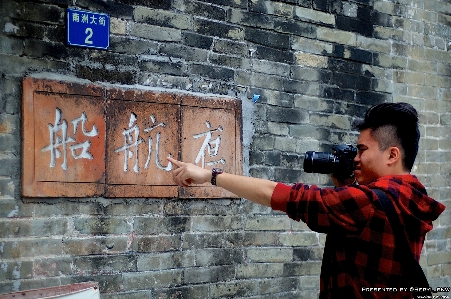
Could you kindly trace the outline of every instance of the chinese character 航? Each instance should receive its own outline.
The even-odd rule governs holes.
[[[133,170],[135,173],[139,173],[139,147],[141,143],[146,142],[140,135],[140,128],[137,123],[137,115],[132,112],[130,118],[128,128],[123,131],[122,134],[124,137],[124,144],[122,147],[115,149],[115,153],[124,152],[124,162],[123,166],[124,172],[128,172],[128,163],[129,159],[134,159],[134,163]],[[159,149],[160,145],[161,133],[156,131],[155,158],[156,165],[160,170],[171,171],[172,169],[172,164],[170,161],[167,166],[161,165],[159,157]],[[148,169],[150,165],[152,151],[153,145],[153,138],[148,137],[147,142],[148,147],[147,150],[147,159],[144,166],[144,169]],[[154,130],[160,127],[163,128],[167,126],[162,122],[158,124],[144,129],[144,132],[149,133]],[[154,116],[150,114],[150,118],[153,124],[155,124],[156,120]]]

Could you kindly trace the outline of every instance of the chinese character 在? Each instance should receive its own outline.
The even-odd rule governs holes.
[[[205,162],[205,158],[207,153],[209,158],[213,158],[219,155],[218,153],[221,141],[221,135],[212,140],[213,133],[218,132],[222,132],[223,130],[222,126],[218,126],[218,128],[194,135],[193,138],[197,139],[202,137],[206,137],[205,138],[196,158],[194,164],[201,162],[201,167],[205,169],[205,165],[210,166],[221,163],[225,164],[226,161],[222,158],[216,160]],[[206,121],[206,125],[208,129],[211,129],[211,125],[209,121]]]
[[[73,135],[68,137],[68,123],[63,117],[61,109],[57,108],[54,125],[48,123],[50,144],[40,151],[45,152],[50,151],[51,156],[50,159],[50,167],[54,168],[56,164],[56,159],[58,159],[62,156],[63,160],[61,167],[65,170],[67,170],[67,149],[68,145],[74,159],[87,159],[91,160],[95,158],[93,156],[89,151],[91,143],[88,139],[80,143],[75,143],[76,141],[75,137],[79,124],[80,121],[83,135],[87,137],[94,137],[98,135],[98,131],[95,123],[91,131],[86,131],[85,126],[87,119],[85,112],[78,118],[72,121],[73,127]]]
[[[135,173],[139,173],[139,159],[138,155],[139,151],[139,147],[141,143],[146,141],[140,137],[140,127],[136,124],[137,120],[136,114],[132,112],[130,117],[128,129],[126,129],[121,133],[124,137],[124,144],[122,147],[115,149],[115,153],[124,152],[124,172],[128,172],[128,163],[129,159],[134,159],[134,163],[133,170]],[[156,135],[155,156],[155,161],[158,168],[162,170],[168,171],[172,171],[172,163],[168,162],[170,163],[166,166],[161,165],[159,157],[159,149],[160,145],[161,133],[157,131]],[[151,157],[153,145],[153,138],[148,137],[147,145],[148,143],[147,159],[143,169],[148,169],[151,162]],[[155,129],[159,127],[165,128],[163,127],[167,126],[162,122],[158,124],[144,129],[144,132],[149,133]],[[150,115],[150,120],[151,118],[153,124],[155,124],[156,118],[152,115]]]

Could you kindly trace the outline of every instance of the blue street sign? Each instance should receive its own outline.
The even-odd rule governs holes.
[[[110,15],[108,14],[99,13],[69,8],[67,10],[67,44],[69,45],[92,48],[104,49],[108,49],[109,45]]]

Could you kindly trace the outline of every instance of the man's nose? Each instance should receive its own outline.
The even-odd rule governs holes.
[[[360,159],[360,155],[358,152],[354,158],[354,162],[358,162]]]

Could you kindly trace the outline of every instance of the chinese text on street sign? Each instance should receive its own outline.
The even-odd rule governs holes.
[[[92,48],[103,49],[108,49],[109,45],[110,16],[107,14],[99,13],[88,11],[80,10],[72,8],[67,8],[67,44],[69,45]]]

